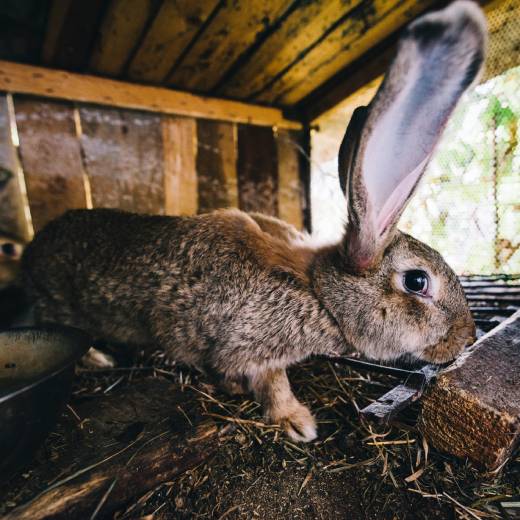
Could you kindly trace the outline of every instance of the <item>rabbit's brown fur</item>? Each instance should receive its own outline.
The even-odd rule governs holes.
[[[192,217],[142,216],[109,209],[71,211],[45,227],[28,247],[23,258],[24,278],[34,300],[37,319],[76,326],[113,343],[162,346],[175,360],[216,371],[238,392],[245,378],[269,417],[282,425],[293,439],[310,440],[316,436],[316,425],[308,409],[295,399],[287,379],[285,368],[314,354],[335,355],[357,350],[372,358],[393,359],[405,355],[440,363],[454,358],[474,337],[474,326],[462,289],[456,276],[436,251],[395,229],[398,218],[420,179],[443,125],[459,98],[476,75],[483,58],[485,29],[478,7],[463,0],[440,12],[427,15],[413,23],[402,41],[396,61],[371,106],[356,113],[346,135],[340,154],[340,179],[349,207],[349,221],[344,239],[334,247],[311,247],[306,237],[291,226],[271,217],[228,210]],[[419,292],[406,285],[407,274],[420,271],[428,283]]]

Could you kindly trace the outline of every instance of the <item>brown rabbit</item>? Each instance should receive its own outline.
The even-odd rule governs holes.
[[[231,383],[246,379],[271,420],[281,424],[294,440],[308,441],[316,437],[316,424],[310,412],[292,394],[285,368],[315,354],[335,355],[357,350],[371,358],[390,360],[406,354],[435,363],[452,360],[474,337],[474,326],[459,280],[436,251],[396,229],[397,220],[417,185],[448,118],[465,89],[473,82],[483,62],[486,34],[484,17],[478,7],[469,1],[462,0],[441,11],[426,15],[411,24],[400,42],[398,54],[371,106],[357,111],[347,131],[340,153],[340,181],[348,202],[349,220],[343,241],[334,246],[319,248],[306,245],[305,236],[279,220],[229,209],[192,217],[144,216],[106,209],[70,211],[41,230],[23,256],[23,267],[39,321],[58,322],[83,328],[93,335],[121,344],[160,344],[173,358],[188,364],[211,367]]]

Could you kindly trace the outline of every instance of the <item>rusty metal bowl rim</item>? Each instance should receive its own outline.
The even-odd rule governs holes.
[[[90,336],[82,330],[72,327],[55,324],[47,324],[39,326],[23,326],[6,329],[0,329],[0,336],[21,333],[26,333],[30,332],[39,333],[55,334],[57,341],[59,336],[64,336],[74,341],[75,346],[58,367],[55,367],[34,376],[32,380],[15,381],[4,389],[0,395],[0,404],[19,395],[52,378],[64,371],[69,369],[82,355],[86,353],[92,342]]]

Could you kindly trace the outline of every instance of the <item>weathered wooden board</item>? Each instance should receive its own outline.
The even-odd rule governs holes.
[[[200,29],[203,24],[213,11],[219,0],[164,0],[160,8],[128,68],[128,77],[134,80],[156,83],[161,83],[167,76],[181,54]]]
[[[180,391],[179,386],[161,378],[148,377],[118,387],[104,394],[100,392],[86,399],[72,400],[72,407],[66,410],[47,443],[27,469],[32,477],[28,481],[22,477],[10,483],[11,488],[18,488],[18,492],[13,493],[19,506],[1,518],[7,520],[60,518],[67,519],[112,518],[112,514],[131,500],[137,501],[142,495],[183,472],[199,464],[218,448],[219,433],[213,424],[204,420],[186,392]]]
[[[240,55],[245,51],[258,39],[262,33],[271,29],[276,21],[290,5],[286,0],[243,0],[223,3],[211,22],[197,39],[189,52],[173,70],[167,81],[170,85],[190,90],[207,92],[215,86]]]
[[[86,196],[80,146],[76,133],[74,118],[74,108],[68,103],[42,101],[28,98],[14,97],[15,112],[20,144],[20,152],[34,231],[38,231],[45,224],[69,209],[86,207]]]
[[[466,457],[483,467],[492,470],[499,468],[509,457],[520,439],[520,310],[477,341],[473,347],[450,367],[438,376],[436,382],[424,395],[422,400],[423,406],[419,424],[422,431],[429,441],[437,448],[460,457]]]
[[[428,7],[433,4],[435,0],[406,0],[396,3],[383,0],[374,0],[374,2],[362,3],[320,43],[316,45],[269,87],[253,98],[256,100],[269,103],[274,102],[285,105],[295,104],[341,69],[356,59],[373,46],[414,18]]]
[[[265,87],[278,75],[297,61],[308,49],[314,45],[347,13],[361,2],[361,0],[315,0],[311,2],[300,2],[288,15],[279,28],[267,37],[251,57],[237,72],[231,79],[221,86],[217,93],[245,99],[260,91]]]
[[[149,19],[155,12],[155,0],[111,0],[107,11],[104,16],[90,59],[89,69],[102,75],[115,76],[119,75],[122,71],[146,26]]]
[[[278,179],[277,148],[272,128],[259,127],[250,125],[238,125],[238,147],[237,170],[239,197],[239,204],[241,209],[248,212],[259,212],[267,215],[278,216]]]
[[[30,227],[27,222],[24,207],[24,198],[20,181],[20,175],[18,158],[16,149],[12,140],[11,131],[11,117],[9,111],[7,97],[3,93],[0,97],[0,234],[4,233],[26,241],[31,238]]]
[[[150,111],[150,112],[252,124],[297,129],[302,127],[300,122],[286,119],[280,109],[228,100],[200,96],[170,89],[139,85],[97,77],[13,63],[0,60],[0,90],[13,93],[22,93],[49,98],[70,100],[76,102],[92,103],[106,106]]]
[[[195,119],[171,117],[165,116],[162,121],[162,132],[163,144],[165,209],[167,215],[192,215],[197,213],[198,203],[198,186],[196,166],[197,138],[197,125]]]
[[[93,207],[111,207],[143,213],[160,214],[164,213],[164,179],[162,153],[161,117],[155,114],[95,107],[83,107],[79,110],[82,130],[81,141],[84,157],[85,167],[90,183]]]
[[[229,123],[216,122],[207,120],[198,120],[197,125],[197,166],[199,203],[198,208],[199,213],[204,213],[218,208],[233,207],[238,207],[237,168],[237,148],[236,125]]]
[[[300,157],[302,152],[301,143],[301,133],[284,130],[278,130],[276,134],[277,153],[278,161],[278,196],[279,218],[295,226],[297,229],[302,230],[303,226],[303,207],[304,195],[300,172]]]
[[[99,21],[103,11],[105,0],[78,1],[70,0],[53,0],[42,50],[42,59],[45,64],[69,70],[81,70],[86,66],[94,37],[98,28]]]

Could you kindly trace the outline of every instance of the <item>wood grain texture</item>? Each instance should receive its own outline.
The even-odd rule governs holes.
[[[97,31],[100,18],[103,12],[105,0],[72,1],[64,0],[53,0],[43,47],[43,59],[45,64],[69,70],[82,70],[87,65],[92,43]]]
[[[104,16],[90,59],[89,69],[102,75],[113,76],[118,76],[122,71],[138,41],[149,19],[153,15],[155,2],[151,0],[111,0],[107,11]]]
[[[303,230],[303,214],[302,201],[304,196],[300,173],[301,136],[298,132],[283,130],[279,130],[276,135],[277,152],[278,162],[278,196],[279,218],[293,225],[299,230]]]
[[[200,96],[158,87],[144,86],[86,75],[77,74],[31,66],[0,61],[0,90],[15,93],[22,93],[51,98],[62,99],[121,108],[128,108],[166,114],[181,115],[200,118],[247,123],[269,126],[298,129],[302,126],[299,122],[286,119],[281,110],[252,104]]]
[[[127,75],[130,79],[153,83],[161,83],[166,77],[181,54],[196,34],[218,3],[218,0],[164,0],[160,8],[129,66]]]
[[[135,381],[130,385],[122,385],[98,398],[72,402],[73,409],[89,426],[80,429],[73,415],[68,410],[59,418],[60,448],[49,458],[44,448],[40,457],[31,464],[32,486],[24,486],[17,495],[21,504],[1,518],[6,519],[66,519],[113,518],[116,511],[134,503],[144,494],[202,462],[219,448],[221,438],[215,424],[200,417],[200,412],[193,405],[188,394],[164,378],[146,377]]]
[[[237,149],[236,128],[235,124],[217,122],[200,119],[197,123],[197,169],[198,181],[199,213],[204,213],[218,208],[231,207],[238,207],[237,166]]]
[[[372,2],[360,4],[347,18],[318,45],[314,47],[272,85],[254,97],[255,101],[285,105],[294,105],[343,68],[381,41],[410,21],[434,3],[435,0],[401,0],[397,2],[389,2],[385,0],[375,0]]]
[[[237,171],[240,209],[249,212],[257,212],[272,216],[278,216],[278,181],[277,148],[272,129],[268,128],[249,125],[238,125],[238,148]]]
[[[79,110],[82,130],[81,143],[84,155],[85,169],[90,182],[93,207],[111,207],[143,213],[158,214],[164,213],[164,179],[162,155],[161,117],[155,114],[94,107],[83,107]]]
[[[246,99],[260,91],[270,83],[275,78],[294,63],[328,31],[343,16],[362,1],[360,0],[316,0],[311,2],[302,2],[290,13],[279,28],[266,38],[257,50],[229,81],[224,84],[217,92],[222,95]]]
[[[480,339],[471,349],[438,377],[436,382],[425,394],[422,400],[423,406],[419,424],[422,432],[433,445],[439,449],[460,457],[468,458],[480,466],[490,470],[495,470],[507,460],[520,439],[520,310]]]
[[[176,66],[167,80],[168,84],[185,89],[201,92],[208,92],[214,87],[239,56],[251,46],[260,36],[263,32],[271,28],[276,21],[290,5],[286,0],[228,0],[219,10],[181,62]]]
[[[20,152],[34,230],[38,231],[45,224],[69,209],[86,207],[86,198],[82,166],[80,145],[76,135],[73,107],[66,103],[42,101],[23,97],[14,97],[14,104],[20,144]]]
[[[19,180],[20,173],[19,169],[20,167],[16,149],[12,141],[11,130],[11,122],[6,95],[2,94],[0,97],[0,234],[4,233],[26,241],[30,239],[30,234],[28,222],[26,220],[24,208],[24,199]]]
[[[162,123],[163,149],[164,155],[163,159],[165,176],[164,181],[166,215],[192,215],[197,213],[198,205],[198,184],[196,166],[197,140],[197,128],[196,121],[191,118],[164,117]]]

